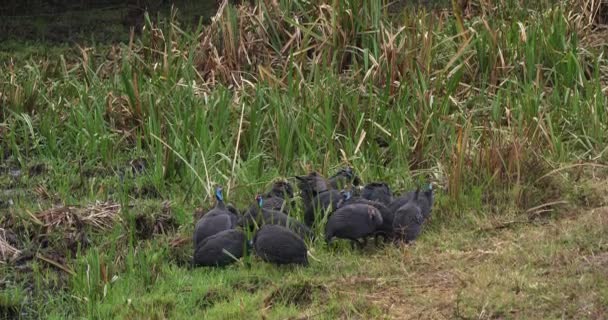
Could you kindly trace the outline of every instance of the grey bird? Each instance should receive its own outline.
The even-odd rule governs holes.
[[[264,225],[256,233],[253,240],[253,246],[256,255],[264,261],[278,265],[291,264],[308,265],[307,248],[305,242],[296,234],[290,230],[280,225]]]
[[[341,193],[337,190],[332,189],[320,193],[313,197],[309,204],[305,203],[304,208],[304,223],[309,227],[313,226],[317,216],[318,215],[330,209],[330,214],[337,209],[338,203],[342,197]]]
[[[339,190],[345,188],[352,186],[350,185],[356,186],[360,185],[361,181],[359,177],[355,173],[352,167],[344,167],[339,170],[332,176],[329,179],[330,186],[334,189]]]
[[[233,208],[228,207],[224,204],[222,192],[222,188],[218,186],[216,189],[215,195],[217,202],[216,206],[200,218],[196,223],[193,238],[194,247],[196,248],[200,242],[206,238],[222,231],[234,228],[238,222],[238,217],[235,213]]]
[[[298,186],[302,193],[302,199],[304,206],[304,221],[307,226],[312,227],[316,219],[316,214],[327,210],[331,206],[335,211],[337,203],[341,197],[339,190],[346,187],[357,186],[360,184],[360,180],[351,167],[340,168],[331,178],[327,179],[316,172],[312,172],[305,176],[295,176],[298,181]]]
[[[278,211],[265,209],[263,206],[264,198],[260,195],[256,195],[256,201],[258,204],[258,208],[251,208],[243,217],[239,224],[245,228],[251,230],[257,225],[259,227],[269,224],[274,225],[280,225],[288,228],[299,235],[302,238],[307,238],[312,239],[313,234],[308,227],[296,219],[287,215],[282,212]]]
[[[364,247],[367,242],[367,237],[373,235],[383,222],[382,217],[378,209],[371,205],[359,203],[345,205],[336,210],[329,218],[325,230],[325,240],[329,245],[334,237],[344,239],[350,240],[353,248],[357,245]],[[363,240],[360,243],[359,239]]]
[[[420,191],[420,187],[416,190],[408,192],[400,197],[394,199],[390,204],[389,209],[394,212],[414,198],[416,203],[420,208],[425,221],[429,218],[431,214],[434,201],[434,194],[432,184],[429,184],[427,189],[424,191]],[[418,197],[417,192],[422,192]]]
[[[294,198],[293,187],[288,182],[284,181],[276,181],[273,185],[270,191],[262,196],[263,198],[263,208],[270,210],[280,211],[288,215],[293,205],[293,196]],[[250,210],[258,207],[257,201],[250,206]]]
[[[342,192],[342,198],[338,204],[338,208],[351,204],[364,204],[372,206],[376,208],[380,213],[382,217],[382,225],[379,226],[374,233],[376,244],[378,243],[378,240],[381,236],[386,243],[393,238],[393,226],[394,212],[389,209],[390,208],[378,201],[369,200],[364,198],[355,196],[351,196],[351,192],[343,190]]]
[[[310,204],[313,198],[318,194],[326,191],[331,189],[330,182],[323,176],[316,172],[312,172],[307,175],[303,176],[295,176],[297,181],[297,185],[301,192],[301,195],[304,205]]]
[[[381,182],[373,182],[366,185],[363,189],[361,195],[362,198],[370,200],[377,201],[385,205],[385,206],[389,206],[393,200],[393,195],[387,183]]]
[[[408,243],[417,239],[421,231],[422,225],[424,222],[424,217],[421,209],[417,202],[419,196],[420,196],[419,192],[415,192],[414,196],[405,204],[395,211],[393,224],[393,228],[396,240],[399,240]]]
[[[225,230],[206,238],[196,247],[192,261],[194,266],[225,266],[234,263],[244,255],[248,245],[245,234],[241,230],[235,229],[228,229],[230,230]]]

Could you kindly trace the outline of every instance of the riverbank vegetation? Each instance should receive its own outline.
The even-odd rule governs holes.
[[[459,1],[445,7],[403,6],[363,0],[315,1],[280,0],[234,6],[224,2],[208,24],[193,27],[180,23],[178,10],[165,19],[146,19],[141,31],[131,33],[127,42],[63,46],[36,44],[4,50],[0,72],[0,208],[0,270],[0,314],[7,317],[174,318],[205,316],[212,318],[474,318],[600,318],[607,313],[606,244],[608,192],[608,67],[605,53],[608,7],[599,1],[534,1]],[[314,170],[329,174],[347,163],[367,182],[385,180],[401,192],[431,180],[438,188],[433,218],[415,246],[403,248],[329,249],[321,241],[310,244],[316,258],[309,268],[279,268],[248,260],[223,270],[189,269],[194,212],[213,206],[213,184],[223,184],[226,200],[243,209],[277,177],[288,178]]]

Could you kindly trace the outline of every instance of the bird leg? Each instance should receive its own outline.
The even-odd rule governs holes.
[[[378,246],[379,238],[382,237],[382,239],[383,243],[387,243],[389,240],[388,234],[384,232],[380,232],[376,234],[374,241],[375,246]]]
[[[360,248],[363,249],[367,244],[367,237],[363,237],[361,242],[359,242]]]
[[[380,233],[379,233],[375,235],[374,240],[374,244],[377,248],[378,245],[379,239],[379,237],[383,235]]]

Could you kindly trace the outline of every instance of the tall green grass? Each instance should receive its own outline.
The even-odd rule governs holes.
[[[439,186],[435,224],[486,206],[502,214],[513,207],[519,212],[562,199],[549,178],[564,163],[607,162],[608,127],[606,84],[606,58],[596,48],[586,45],[591,30],[581,27],[580,18],[565,2],[502,1],[492,7],[480,2],[474,15],[409,7],[394,16],[379,2],[358,0],[320,1],[256,1],[257,8],[225,6],[211,24],[190,29],[173,16],[154,25],[148,18],[142,36],[131,43],[38,54],[26,60],[3,61],[0,70],[0,173],[12,166],[24,169],[41,162],[48,164],[51,172],[41,178],[23,178],[23,185],[12,181],[0,190],[22,188],[43,193],[49,202],[80,203],[107,198],[122,203],[124,222],[108,234],[93,234],[95,246],[68,262],[76,274],[68,279],[68,293],[58,296],[46,289],[56,276],[42,273],[45,267],[33,262],[36,314],[85,315],[91,318],[153,316],[164,317],[177,303],[193,315],[224,313],[244,318],[264,303],[264,283],[255,285],[254,294],[235,286],[246,277],[237,270],[186,271],[168,262],[176,250],[167,238],[137,241],[138,215],[150,215],[144,197],[168,199],[175,203],[173,215],[180,227],[176,237],[192,234],[191,207],[210,205],[214,183],[224,184],[227,201],[245,207],[277,177],[288,177],[314,169],[328,175],[338,167],[349,163],[366,182],[385,180],[398,192],[430,180]],[[315,278],[318,272],[351,272],[348,262],[360,259],[345,249],[337,253],[320,250],[315,253],[324,261],[341,261],[294,272],[290,279]],[[277,282],[285,280],[283,271],[260,266],[252,268],[248,257],[240,267],[249,276]],[[147,173],[140,175],[130,174],[129,159],[147,158]],[[31,219],[25,210],[42,205],[25,200],[9,213]],[[209,312],[184,306],[200,306],[201,296],[217,305]],[[332,300],[330,309],[344,315],[339,299]],[[357,300],[346,314],[360,314]],[[298,314],[291,306],[277,313]],[[189,292],[176,296],[175,287]],[[239,309],[231,304],[240,298]],[[316,232],[322,234],[322,221]]]
[[[313,168],[326,172],[345,161],[369,178],[394,178],[405,183],[413,173],[436,179],[456,197],[479,185],[509,188],[513,180],[499,178],[511,175],[524,160],[548,158],[559,161],[606,160],[606,95],[602,93],[601,71],[606,58],[581,46],[581,34],[570,23],[564,2],[553,6],[539,4],[534,12],[506,2],[462,23],[449,14],[406,9],[400,16],[389,18],[381,3],[354,0],[320,4],[296,1],[260,2],[257,9],[227,5],[212,24],[189,33],[175,19],[154,25],[148,20],[143,36],[133,44],[113,47],[120,52],[116,60],[105,60],[100,47],[82,51],[78,60],[49,56],[34,60],[3,64],[0,76],[5,131],[0,146],[23,165],[40,155],[52,159],[90,161],[109,166],[133,153],[151,158],[153,184],[162,191],[167,182],[193,187],[188,194],[207,194],[209,183],[253,184],[274,174],[287,176]],[[519,147],[518,159],[508,159],[509,151]],[[202,185],[191,168],[207,181]],[[483,156],[500,158],[496,161],[480,160]],[[514,19],[505,19],[504,10],[513,14]]]

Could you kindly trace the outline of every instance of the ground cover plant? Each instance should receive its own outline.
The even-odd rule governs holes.
[[[599,1],[457,1],[437,7],[399,6],[364,0],[330,1],[278,0],[233,5],[223,1],[209,23],[191,27],[180,22],[178,9],[165,19],[146,18],[140,33],[132,32],[122,44],[86,43],[61,48],[32,43],[1,53],[0,84],[0,318],[180,319],[185,318],[447,318],[602,319],[608,314],[608,150],[608,71],[606,51],[608,6]],[[384,180],[399,194],[431,181],[437,187],[433,216],[413,246],[368,246],[359,252],[346,243],[329,249],[317,227],[318,240],[307,243],[313,257],[307,267],[276,267],[249,256],[226,268],[191,268],[192,234],[198,216],[213,205],[214,185],[223,184],[225,199],[239,208],[247,208],[273,182],[316,170],[327,175],[346,165],[353,167],[364,183]],[[294,212],[301,222],[304,213],[300,204]]]

